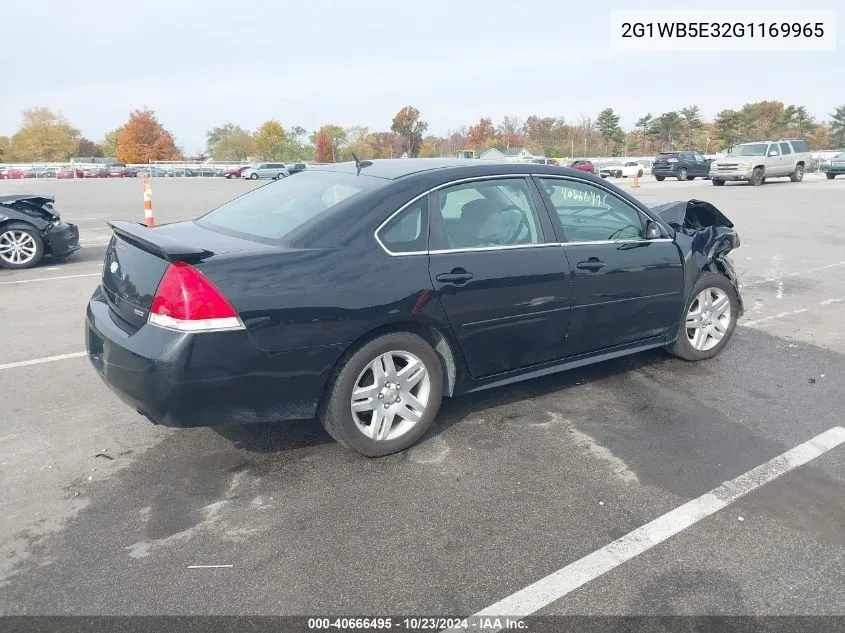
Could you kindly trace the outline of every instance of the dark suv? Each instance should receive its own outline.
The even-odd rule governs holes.
[[[662,181],[668,176],[676,177],[678,181],[691,180],[697,177],[708,177],[712,159],[707,159],[695,152],[668,152],[659,154],[654,161],[652,167],[652,173],[658,181]]]

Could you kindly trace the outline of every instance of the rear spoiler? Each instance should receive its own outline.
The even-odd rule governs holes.
[[[170,261],[198,262],[214,255],[212,251],[184,244],[150,228],[142,224],[124,221],[108,221],[107,225],[113,230],[114,234],[142,249]]]

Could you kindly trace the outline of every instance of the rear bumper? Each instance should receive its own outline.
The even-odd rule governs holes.
[[[112,392],[128,405],[155,423],[175,427],[215,426],[314,418],[327,376],[341,352],[330,346],[269,355],[257,349],[246,331],[188,334],[146,325],[134,332],[111,313],[99,287],[89,301],[86,316],[86,350],[91,364]]]
[[[675,177],[677,174],[677,168],[652,168],[651,172],[653,176]]]
[[[44,240],[47,246],[47,251],[54,256],[60,257],[68,255],[80,249],[78,227],[73,224],[63,222],[50,228],[44,235]]]

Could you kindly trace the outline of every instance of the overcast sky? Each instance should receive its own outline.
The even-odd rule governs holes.
[[[622,115],[623,128],[648,111],[655,114],[697,103],[708,120],[725,107],[766,99],[806,105],[817,118],[826,119],[835,106],[845,103],[845,47],[840,33],[836,53],[639,53],[610,51],[610,9],[632,8],[629,2],[462,0],[313,0],[284,2],[267,0],[156,0],[96,2],[53,0],[30,2],[7,0],[0,11],[4,42],[0,50],[0,135],[11,135],[18,128],[22,108],[43,105],[63,114],[90,139],[100,141],[105,132],[124,123],[130,109],[149,105],[188,153],[202,150],[208,128],[230,121],[251,129],[270,118],[311,130],[324,123],[368,125],[372,130],[388,130],[393,115],[404,105],[416,105],[436,135],[490,115],[497,122],[505,115],[552,115],[575,121],[581,113],[592,117],[609,105]],[[818,0],[809,9],[837,9],[842,0]],[[697,8],[739,8],[739,3],[710,1]],[[805,4],[767,0],[766,7],[788,9]]]

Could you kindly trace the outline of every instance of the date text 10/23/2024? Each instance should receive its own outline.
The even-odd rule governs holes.
[[[621,51],[773,52],[834,52],[836,48],[836,11],[822,10],[792,10],[770,11],[746,10],[699,10],[635,11],[621,10],[611,12],[611,49]]]

